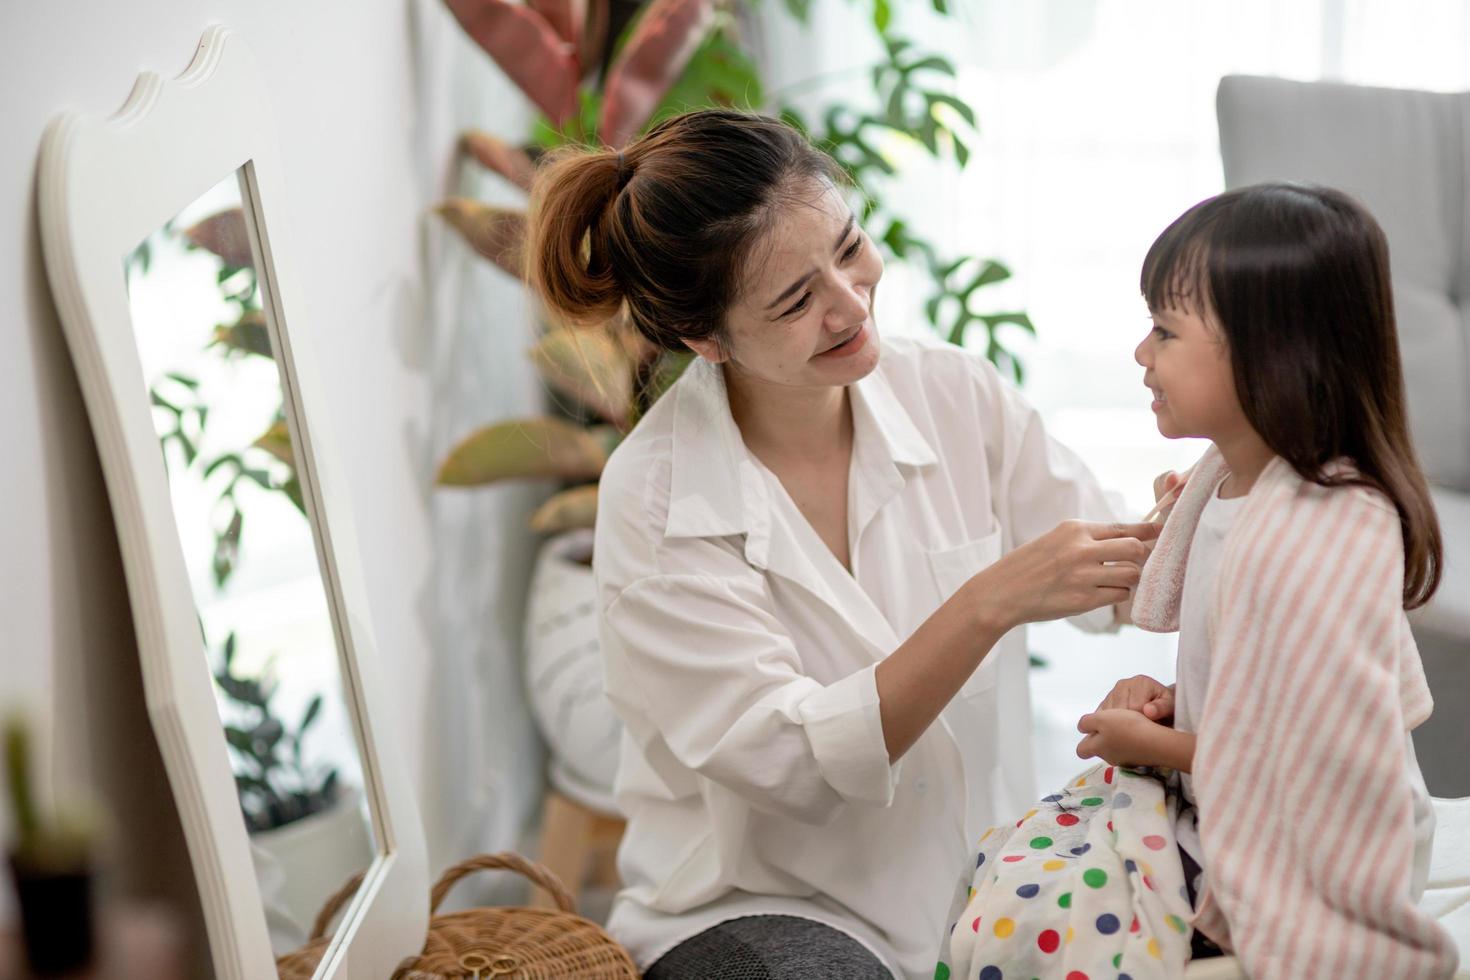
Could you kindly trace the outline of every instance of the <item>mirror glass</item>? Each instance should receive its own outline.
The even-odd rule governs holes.
[[[376,849],[365,799],[361,756],[344,689],[332,619],[287,424],[282,379],[263,311],[269,286],[250,247],[239,174],[231,174],[141,243],[124,261],[130,311],[153,418],[167,470],[174,514],[202,634],[199,666],[210,673],[275,954],[290,952],[306,942],[324,902],[372,862]]]

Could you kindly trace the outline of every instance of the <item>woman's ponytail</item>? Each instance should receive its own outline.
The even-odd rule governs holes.
[[[555,315],[571,324],[591,325],[608,320],[618,312],[626,293],[607,255],[608,222],[613,221],[613,204],[622,186],[619,155],[611,151],[591,152],[578,148],[566,148],[541,166],[533,189],[527,235],[527,280]]]
[[[689,341],[721,336],[727,309],[735,298],[746,258],[786,201],[786,193],[814,182],[839,183],[843,173],[832,159],[812,147],[800,133],[779,120],[725,109],[707,109],[668,118],[618,153],[607,149],[565,148],[543,162],[533,186],[527,241],[527,280],[554,316],[573,324],[592,325],[610,320],[625,303],[629,321],[648,341],[665,350],[687,353]]]

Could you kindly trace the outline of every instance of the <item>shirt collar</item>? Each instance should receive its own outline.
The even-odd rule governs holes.
[[[665,531],[666,537],[713,537],[744,533],[764,537],[769,531],[769,499],[758,465],[745,446],[730,411],[723,369],[697,357],[667,396],[674,397],[672,433],[670,495]],[[874,462],[919,467],[937,465],[936,455],[885,378],[880,367],[850,387],[854,417],[854,454]]]

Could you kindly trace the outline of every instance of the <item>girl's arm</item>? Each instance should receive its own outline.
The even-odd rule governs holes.
[[[1194,733],[1178,731],[1150,719],[1138,711],[1120,708],[1107,708],[1083,716],[1077,727],[1085,736],[1077,746],[1077,754],[1082,758],[1099,757],[1115,765],[1146,766],[1164,766],[1187,773],[1192,772],[1196,741]]]
[[[1152,764],[1165,766],[1185,773],[1192,773],[1196,740],[1194,733],[1180,731],[1157,724],[1157,762]]]

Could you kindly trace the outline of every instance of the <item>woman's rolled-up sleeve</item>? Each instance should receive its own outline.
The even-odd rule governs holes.
[[[812,824],[826,823],[844,804],[887,806],[892,800],[900,766],[890,765],[880,717],[874,665],[824,685],[805,673],[796,645],[773,612],[760,574],[721,578],[696,574],[660,574],[638,579],[616,594],[603,613],[602,634],[609,693],[636,740],[662,739],[678,763],[733,791],[757,809]]]

